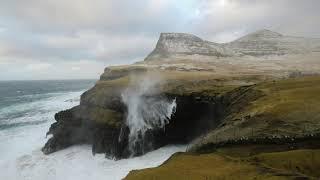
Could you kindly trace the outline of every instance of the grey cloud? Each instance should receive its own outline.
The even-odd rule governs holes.
[[[303,1],[299,0],[189,0],[183,1],[161,0],[143,0],[139,1],[123,0],[49,0],[45,1],[39,0],[22,1],[18,0],[5,0],[0,2],[0,79],[7,79],[12,76],[26,78],[25,72],[31,73],[27,78],[34,79],[38,77],[53,78],[59,74],[59,78],[93,77],[98,75],[106,65],[131,63],[142,59],[154,48],[160,32],[183,32],[192,33],[208,40],[222,42],[230,41],[250,32],[264,28],[270,29],[285,34],[303,36],[320,37],[320,10],[320,1],[314,0]],[[30,72],[31,68],[35,72]]]
[[[295,0],[264,0],[260,1],[254,0],[225,0],[216,1],[204,0],[199,7],[200,16],[192,21],[193,27],[193,32],[199,32],[202,36],[210,38],[214,40],[216,39],[220,39],[220,34],[222,36],[227,34],[237,36],[239,37],[250,32],[260,29],[266,28],[286,34],[298,36],[305,36],[320,37],[320,23],[319,19],[320,13],[318,9],[320,6],[320,1],[314,0],[303,1]]]
[[[85,58],[106,61],[129,60],[135,57],[143,56],[152,49],[157,37],[152,37],[141,34],[132,34],[120,35],[116,33],[103,33],[95,31],[79,31],[71,35],[67,34],[45,34],[35,35],[28,33],[13,35],[8,34],[2,39],[0,35],[0,57],[14,57],[23,59],[26,58],[31,58],[42,59],[42,61],[62,61],[69,60],[74,61]]]
[[[130,61],[143,56],[150,50],[158,35],[162,31],[167,31],[178,26],[176,22],[181,20],[181,14],[176,8],[170,0],[156,1],[158,0],[131,2],[133,1],[97,0],[88,1],[86,0],[52,0],[46,1],[32,0],[28,1],[10,0],[1,2],[0,9],[0,19],[9,30],[2,42],[2,46],[6,51],[2,52],[2,56],[11,56],[23,58],[40,58],[44,61],[77,60],[84,58],[91,59],[96,59],[115,62],[120,61]]]
[[[160,1],[156,0],[145,1],[138,1],[124,0],[120,1],[112,0],[50,0],[46,1],[36,0],[23,1],[17,0],[8,0],[1,3],[0,10],[2,16],[16,22],[22,26],[27,27],[34,31],[76,31],[80,29],[101,29],[107,31],[116,31],[121,32],[134,31],[153,31],[156,29],[163,29],[164,26],[172,25],[176,22],[180,20],[182,16],[179,11],[170,0],[164,0]]]

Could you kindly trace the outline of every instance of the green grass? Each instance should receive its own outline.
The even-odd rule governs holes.
[[[260,114],[267,113],[272,116],[287,122],[294,123],[298,123],[302,122],[309,123],[315,123],[319,122],[320,118],[320,77],[306,77],[302,78],[298,78],[279,81],[271,83],[264,83],[256,88],[265,92],[266,96],[253,103],[253,105],[247,109],[248,112],[254,114]]]
[[[125,179],[128,180],[175,180],[179,179],[184,180],[195,180],[236,179],[240,180],[241,179],[245,180],[250,179],[285,179],[285,178],[273,176],[271,173],[261,173],[258,168],[246,162],[239,160],[231,160],[225,157],[221,156],[217,154],[204,154],[200,155],[184,154],[177,154],[169,160],[164,164],[156,168],[151,168],[143,170],[131,171]]]
[[[240,98],[234,99],[230,107],[232,110],[231,112],[214,131],[210,132],[206,137],[199,139],[192,149],[196,149],[204,144],[231,139],[236,139],[242,137],[256,137],[288,135],[289,136],[299,136],[304,134],[319,133],[320,131],[320,76],[316,76],[312,77],[303,77],[291,79],[263,82],[262,82],[251,88],[251,90],[244,93],[240,93]],[[262,94],[257,100],[251,100],[250,97],[255,92],[261,92]]]
[[[320,173],[319,169],[320,165],[320,150],[310,150],[302,149],[304,150],[299,150],[283,152],[267,153],[263,153],[249,158],[249,161],[255,162],[259,163],[264,166],[282,170],[304,174],[310,177],[318,178],[320,177]]]
[[[164,179],[168,180],[183,179],[193,180],[226,179],[294,179],[300,177],[306,177],[313,179],[320,177],[320,174],[318,170],[320,161],[320,150],[314,150],[302,149],[304,150],[299,150],[271,153],[263,153],[256,155],[247,157],[237,156],[231,156],[217,152],[218,153],[202,154],[198,154],[178,153],[174,155],[167,161],[159,167],[140,170],[131,171],[125,179],[128,180],[147,180],[151,179],[160,180]]]

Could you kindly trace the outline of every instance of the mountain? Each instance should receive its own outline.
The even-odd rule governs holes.
[[[157,60],[167,58],[171,58],[176,56],[199,55],[221,57],[244,56],[244,55],[255,56],[283,55],[288,54],[302,54],[312,52],[320,52],[320,39],[312,38],[295,37],[283,35],[279,33],[263,29],[249,34],[234,41],[227,43],[217,43],[206,41],[194,35],[182,33],[161,33],[160,37],[155,48],[145,59],[146,61],[153,60]]]
[[[268,55],[274,55],[297,54],[302,54],[312,52],[320,52],[320,39],[289,36],[283,35],[279,33],[268,30],[259,30],[259,31],[249,34],[236,40],[229,43],[225,44],[225,47],[230,49],[243,55],[259,56]]]
[[[190,34],[180,33],[161,33],[160,37],[157,43],[155,48],[144,60],[154,60],[164,58],[168,58],[175,55],[192,55],[196,54],[210,56],[215,56],[219,57],[222,56],[229,56],[233,55],[233,52],[228,50],[228,49],[219,44],[207,41],[205,41],[198,37]]]

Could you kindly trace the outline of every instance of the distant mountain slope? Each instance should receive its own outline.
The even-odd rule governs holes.
[[[267,55],[276,55],[293,54],[297,54],[313,52],[320,52],[320,39],[308,38],[288,36],[284,35],[268,30],[261,30],[256,32],[249,34],[234,41],[226,44],[225,47],[231,49],[236,52],[240,53],[244,55],[260,56]]]
[[[287,36],[268,30],[260,30],[247,35],[229,43],[222,44],[206,41],[194,35],[182,33],[161,33],[160,37],[155,48],[144,60],[158,60],[164,58],[168,58],[177,55],[194,55],[196,54],[208,56],[224,57],[248,55],[253,56],[284,55],[285,54],[300,54],[312,52],[320,52],[320,39]]]

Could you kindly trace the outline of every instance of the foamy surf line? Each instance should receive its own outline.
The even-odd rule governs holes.
[[[38,121],[46,119],[47,120],[53,120],[53,114],[59,111],[70,107],[76,105],[80,101],[69,101],[79,97],[83,91],[77,91],[75,92],[57,93],[53,93],[42,94],[44,98],[34,101],[11,105],[0,109],[0,116],[1,116],[0,120],[1,120],[0,124],[5,124],[9,125],[10,123]],[[46,97],[49,94],[50,96]],[[56,95],[52,96],[54,94]],[[27,95],[30,96],[32,95]],[[34,95],[37,96],[39,95]]]
[[[56,112],[78,105],[79,101],[73,101],[81,96],[82,91],[78,92],[70,92],[61,94],[25,104],[19,104],[15,107],[13,106],[2,111],[2,113],[11,113],[18,112],[22,110],[26,110],[31,111],[24,116],[12,120],[12,122],[21,122],[33,120],[46,120],[43,123],[0,130],[0,179],[17,180],[54,180],[58,179],[71,180],[77,179],[78,180],[86,179],[105,180],[119,180],[123,178],[132,170],[158,166],[167,159],[174,153],[180,151],[185,151],[186,146],[167,146],[146,154],[143,156],[115,161],[106,159],[103,154],[92,155],[91,146],[74,146],[58,152],[48,155],[44,155],[41,151],[41,147],[45,144],[46,140],[45,135],[50,125],[54,121],[53,117]]]
[[[185,151],[185,146],[167,146],[146,154],[142,156],[129,159],[123,159],[117,161],[106,159],[103,154],[99,154],[94,157],[91,152],[91,147],[87,146],[74,146],[47,156],[42,154],[39,150],[35,150],[30,154],[18,157],[11,168],[11,173],[1,178],[12,179],[13,175],[15,179],[50,180],[62,179],[67,180],[85,180],[89,179],[100,180],[119,180],[125,177],[131,170],[154,167],[160,165],[174,153],[180,151]],[[10,172],[10,170],[6,170],[5,172]],[[13,172],[12,168],[15,168]]]

